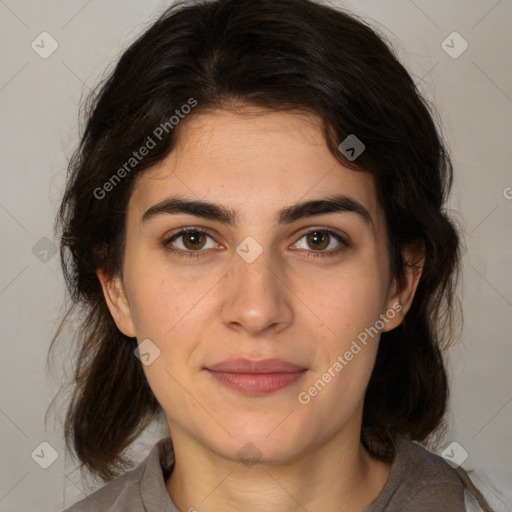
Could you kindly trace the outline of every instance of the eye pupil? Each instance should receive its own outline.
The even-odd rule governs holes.
[[[200,249],[204,246],[205,240],[205,236],[201,233],[197,231],[192,231],[183,235],[183,242],[185,246],[189,249],[195,250]],[[197,245],[202,239],[202,242],[199,247]],[[189,239],[192,242],[189,245]]]
[[[307,235],[308,244],[313,247],[317,249],[325,249],[328,245],[329,239],[329,235],[324,232],[318,231],[313,231]],[[310,243],[313,242],[313,244]]]

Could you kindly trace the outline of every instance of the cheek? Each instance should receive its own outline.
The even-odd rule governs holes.
[[[317,341],[315,352],[315,362],[311,376],[300,391],[298,401],[308,414],[312,429],[335,429],[345,422],[363,402],[365,391],[374,365],[381,331],[375,327],[382,311],[383,297],[378,274],[366,273],[354,274],[329,285],[322,294],[317,294],[317,304],[323,320],[328,328],[322,330],[322,335]]]
[[[148,251],[140,251],[131,253],[131,257],[126,259],[126,282],[129,287],[130,303],[130,308],[138,337],[149,337],[163,343],[173,332],[201,300],[212,284],[206,275],[205,279],[189,280],[177,265],[173,270],[166,263],[164,258],[157,258]]]
[[[358,267],[353,265],[350,272],[338,273],[336,279],[325,279],[323,289],[317,288],[311,303],[320,313],[321,318],[327,328],[323,329],[315,347],[315,362],[311,377],[305,385],[300,403],[311,402],[311,411],[318,413],[318,418],[324,418],[328,414],[333,427],[344,420],[349,411],[354,410],[361,402],[373,368],[380,338],[380,325],[376,325],[383,310],[385,295],[382,278],[376,266],[362,265]]]
[[[339,343],[344,343],[356,337],[362,330],[375,324],[383,310],[385,299],[384,283],[376,268],[365,266],[359,270],[353,268],[351,272],[340,272],[335,275],[331,275],[320,281],[318,285],[312,287],[309,282],[309,301],[327,328],[326,333]],[[304,291],[308,288],[304,282]]]
[[[211,324],[212,310],[216,284],[220,277],[211,272],[195,279],[191,279],[176,267],[172,269],[153,258],[151,264],[132,260],[130,270],[126,277],[130,284],[132,316],[139,345],[144,340],[149,339],[153,345],[149,345],[158,356],[150,365],[144,365],[144,370],[149,384],[159,402],[165,405],[166,409],[194,407],[183,398],[183,387],[191,384],[190,379],[197,378],[197,374],[202,363],[201,340],[204,335],[206,326]],[[182,402],[187,402],[186,407]]]

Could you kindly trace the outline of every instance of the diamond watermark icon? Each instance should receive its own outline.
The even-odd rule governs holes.
[[[345,156],[349,161],[353,161],[361,155],[365,149],[364,143],[354,134],[350,134],[339,144],[338,148]]]
[[[151,364],[158,358],[160,354],[160,350],[156,344],[149,339],[144,339],[134,351],[135,356],[146,366]]]
[[[450,34],[442,41],[441,46],[442,48],[451,58],[456,59],[460,57],[467,49],[469,45],[468,42],[457,32],[455,31]]]
[[[32,48],[41,58],[46,59],[50,57],[57,49],[59,45],[57,41],[47,32],[43,31],[32,41],[31,46]]]
[[[237,458],[244,464],[248,466],[252,466],[258,462],[262,459],[262,453],[252,442],[247,442],[239,451],[237,454]]]
[[[468,452],[458,443],[454,441],[442,452],[441,456],[454,468],[456,468],[463,464],[468,457]]]
[[[32,248],[32,252],[41,262],[46,263],[55,255],[57,251],[57,247],[55,243],[46,237],[42,237]]]
[[[46,469],[52,465],[58,457],[58,452],[47,442],[42,442],[37,446],[31,454],[32,459],[43,469]]]
[[[249,236],[247,237],[237,246],[236,251],[247,263],[251,263],[263,252],[263,248],[258,243],[255,239]]]

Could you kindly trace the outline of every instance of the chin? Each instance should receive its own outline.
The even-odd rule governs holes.
[[[283,429],[276,427],[282,419],[268,424],[259,422],[258,425],[251,426],[250,422],[238,427],[232,426],[225,426],[232,437],[225,436],[222,440],[218,440],[216,452],[223,457],[230,460],[244,463],[249,466],[259,462],[271,465],[285,464],[298,457],[305,447],[304,436],[297,439],[291,432],[289,428]]]

